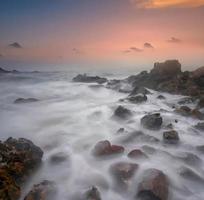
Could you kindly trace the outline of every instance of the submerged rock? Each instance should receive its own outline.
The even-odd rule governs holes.
[[[101,196],[99,190],[95,187],[93,186],[92,188],[85,193],[85,199],[88,200],[101,200]]]
[[[196,118],[202,120],[204,118],[204,114],[202,113],[197,109],[191,109],[187,106],[181,106],[181,107],[175,110],[175,112],[176,112],[182,115],[187,117],[191,117]]]
[[[143,94],[144,95],[151,94],[151,92],[144,87],[139,87],[138,86],[134,87],[134,88],[131,92],[129,96],[134,96],[138,94]]]
[[[44,181],[38,184],[34,185],[30,192],[28,193],[24,199],[25,200],[55,200],[56,195],[57,191],[57,189],[55,183],[51,181],[45,180]]]
[[[166,99],[163,95],[159,95],[158,97],[157,95],[157,99],[163,100]]]
[[[51,157],[49,161],[53,164],[57,164],[67,161],[69,157],[68,156],[68,155],[62,152],[58,152],[60,153],[57,153],[51,156]]]
[[[138,94],[134,96],[131,96],[127,97],[127,99],[129,102],[138,104],[139,103],[146,102],[147,100],[147,96],[143,94]]]
[[[113,116],[119,119],[124,119],[122,120],[127,119],[132,116],[132,112],[128,109],[123,107],[124,106],[118,106],[116,110],[114,111],[114,115]]]
[[[143,152],[139,149],[135,149],[133,150],[128,153],[128,157],[130,158],[137,159],[144,159],[149,157]]]
[[[39,101],[38,99],[34,98],[19,98],[15,100],[14,103],[17,104],[27,103],[31,103]]]
[[[173,130],[169,131],[167,131],[163,133],[163,138],[164,142],[169,143],[177,143],[179,141],[179,137],[178,132],[177,132]]]
[[[138,165],[138,164],[131,163],[125,162],[120,162],[113,164],[110,168],[110,172],[112,175],[117,185],[123,187],[127,187],[128,181],[133,177],[139,166]]]
[[[111,145],[111,143],[107,140],[103,140],[105,141],[101,141],[96,144],[93,150],[93,154],[96,156],[107,156],[117,154],[123,153],[124,151],[124,147],[117,145]]]
[[[162,171],[155,169],[149,169],[144,172],[144,176],[142,181],[140,182],[137,193],[136,198],[137,200],[137,198],[141,200],[168,200],[169,186],[168,180],[166,176]]]
[[[146,115],[141,119],[141,123],[145,128],[153,130],[157,130],[160,129],[163,121],[161,115],[160,117],[160,113],[156,113],[154,114],[150,114]]]
[[[83,74],[80,74],[75,77],[73,79],[74,82],[80,82],[89,83],[93,83],[95,82],[99,84],[102,84],[108,81],[107,80],[106,78],[102,78],[98,76],[88,76],[85,74],[81,75]]]
[[[201,97],[198,103],[198,107],[203,108],[204,108],[204,96],[202,97]]]

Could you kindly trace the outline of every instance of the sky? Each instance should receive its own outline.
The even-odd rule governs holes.
[[[152,67],[154,62],[170,59],[178,59],[188,69],[199,67],[204,65],[204,0],[0,0],[0,64],[8,65],[11,63],[40,63],[65,66],[72,65],[91,65],[100,67],[107,66],[132,67],[145,68]]]

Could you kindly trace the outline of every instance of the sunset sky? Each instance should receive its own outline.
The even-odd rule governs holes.
[[[161,61],[174,58],[179,59],[187,69],[193,66],[198,67],[204,65],[204,0],[0,0],[0,64],[14,61],[36,63],[50,63],[88,65],[90,64],[95,65],[103,63],[110,66],[114,65],[123,66],[151,66],[156,61]]]

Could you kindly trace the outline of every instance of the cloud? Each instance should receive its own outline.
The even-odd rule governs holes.
[[[179,39],[174,37],[171,37],[171,39],[167,40],[167,42],[172,43],[179,43],[183,42]]]
[[[182,8],[197,7],[204,6],[204,0],[130,0],[130,2],[138,8],[152,9],[153,8]]]
[[[142,52],[143,50],[144,49],[140,49],[136,47],[132,47],[128,48],[128,49],[123,51],[123,53],[127,53],[136,52]]]
[[[2,53],[1,55],[0,53],[0,58],[3,57]]]
[[[144,44],[144,48],[149,48],[153,49],[154,48],[152,44],[147,42],[145,43]]]
[[[83,54],[84,53],[80,50],[76,48],[73,48],[72,51],[73,53],[79,55],[79,54]]]
[[[22,46],[17,42],[15,42],[10,44],[7,46],[14,48],[22,48]]]

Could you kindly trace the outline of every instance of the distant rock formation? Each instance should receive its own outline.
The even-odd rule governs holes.
[[[17,42],[15,42],[10,44],[7,46],[14,48],[18,48],[18,49],[23,47]]]
[[[0,67],[0,74],[3,73],[1,74],[6,73],[18,73],[18,71],[16,70],[10,70],[12,71],[6,70]]]
[[[102,78],[98,76],[88,76],[85,74],[81,75],[83,74],[80,74],[75,77],[73,79],[74,82],[78,82],[91,83],[95,83],[102,84],[108,81],[107,80],[106,78]]]

